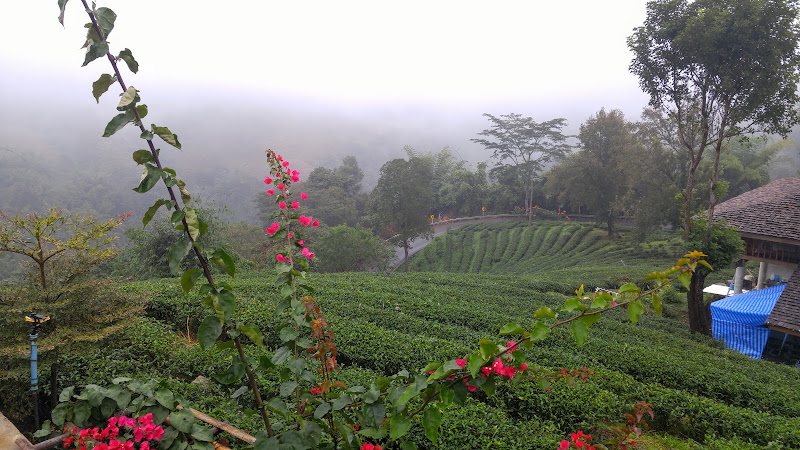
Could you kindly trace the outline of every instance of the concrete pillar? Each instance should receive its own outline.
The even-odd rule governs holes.
[[[744,275],[745,271],[744,268],[744,264],[745,260],[741,259],[736,263],[736,268],[734,278],[734,294],[742,293],[742,288],[744,279]]]
[[[761,262],[759,267],[758,278],[756,289],[760,289],[764,288],[765,282],[767,276],[768,268],[768,263],[764,262]]]

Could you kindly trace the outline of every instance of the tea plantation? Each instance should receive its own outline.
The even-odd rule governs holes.
[[[555,329],[548,339],[537,344],[526,358],[533,364],[552,369],[589,367],[595,375],[575,386],[556,382],[548,392],[533,384],[502,385],[491,399],[477,390],[465,405],[446,412],[438,448],[556,449],[559,441],[578,429],[601,436],[640,400],[652,403],[655,416],[636,448],[734,449],[797,448],[800,442],[800,371],[792,367],[751,359],[724,348],[710,338],[690,334],[682,318],[685,298],[676,288],[664,293],[665,315],[657,317],[649,310],[634,327],[624,312],[607,314],[592,328],[586,343],[578,348],[568,329]],[[495,336],[502,325],[512,321],[531,328],[533,311],[542,305],[557,309],[577,286],[613,288],[629,280],[640,282],[645,273],[667,267],[681,251],[678,239],[667,233],[651,235],[646,244],[604,237],[605,232],[592,226],[565,222],[537,222],[530,226],[518,223],[480,224],[452,231],[434,241],[411,261],[414,273],[312,275],[325,319],[334,326],[341,367],[338,377],[346,383],[367,383],[377,375],[422,367],[429,361],[464,357],[484,337]],[[251,406],[252,394],[233,395],[240,385],[224,386],[213,381],[214,372],[224,369],[215,350],[201,350],[196,340],[196,327],[208,313],[197,295],[185,295],[174,279],[123,284],[131,315],[117,320],[120,330],[74,345],[50,340],[43,330],[42,348],[59,348],[58,387],[88,383],[107,384],[116,376],[130,376],[162,379],[192,402],[194,407],[245,430],[258,431],[260,420],[255,414],[239,414]],[[272,349],[279,342],[272,331],[279,321],[273,313],[277,299],[273,272],[250,272],[228,280],[241,297],[237,318],[260,325]],[[24,420],[27,389],[26,355],[5,346],[0,410],[18,421]],[[21,341],[8,330],[20,328],[6,313],[3,317],[3,343]],[[43,351],[43,396],[47,398],[52,349]],[[268,396],[277,393],[279,379],[269,376],[260,379]],[[414,439],[423,448],[430,445],[419,426]],[[200,375],[213,380],[207,385],[191,383]],[[256,357],[257,348],[247,349]]]

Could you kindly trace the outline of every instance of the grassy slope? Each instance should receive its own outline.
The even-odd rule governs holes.
[[[771,442],[790,449],[800,438],[800,373],[792,368],[746,358],[705,337],[691,336],[680,321],[646,314],[635,328],[620,314],[610,314],[593,327],[586,345],[577,348],[567,329],[557,329],[527,355],[532,364],[551,368],[588,366],[597,375],[579,386],[554,385],[549,393],[531,385],[501,388],[491,400],[477,393],[466,407],[449,413],[442,434],[443,448],[554,448],[560,438],[577,429],[598,433],[604,423],[618,423],[635,402],[643,400],[653,403],[656,415],[650,427],[667,435],[650,435],[644,448],[761,448]],[[663,258],[646,259],[648,252],[661,253],[674,246],[660,235],[657,242],[626,250],[624,242],[606,240],[592,227],[561,222],[524,227],[498,224],[469,227],[444,235],[444,246],[432,245],[414,259],[415,268],[429,260],[428,251],[434,252],[441,272],[458,270],[470,273],[350,274],[312,276],[326,319],[335,326],[345,382],[364,383],[379,373],[391,374],[402,368],[418,369],[431,359],[443,360],[466,355],[481,337],[494,336],[502,325],[512,321],[530,327],[534,309],[544,305],[556,309],[578,284],[612,286],[670,264]],[[118,375],[134,375],[167,378],[172,388],[186,395],[197,407],[245,429],[258,429],[256,417],[235,413],[247,404],[249,393],[235,400],[228,397],[234,389],[213,383],[207,390],[188,383],[199,374],[209,377],[224,366],[215,350],[206,351],[178,336],[188,326],[194,329],[207,313],[197,296],[184,296],[175,279],[128,284],[126,290],[147,299],[146,317],[131,319],[132,326],[79,355],[64,358],[60,384],[106,382]],[[241,296],[239,318],[259,325],[273,345],[277,318],[272,314],[276,300],[272,273],[249,273],[231,281]],[[261,380],[268,393],[275,391],[279,380],[267,375]],[[681,300],[666,294],[667,310],[674,311]],[[618,259],[626,260],[627,266],[616,265]]]

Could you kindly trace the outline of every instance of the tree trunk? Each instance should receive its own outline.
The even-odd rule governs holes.
[[[692,160],[691,165],[688,173],[686,189],[684,193],[684,238],[687,242],[690,238],[691,224],[691,212],[693,196],[693,191],[696,166]]]
[[[607,218],[608,236],[609,237],[614,237],[616,234],[614,227],[615,218],[614,216],[614,212],[610,211]]]
[[[689,289],[687,293],[687,306],[690,329],[693,332],[698,332],[707,335],[711,335],[711,319],[709,309],[705,303],[703,291],[706,275],[699,271],[694,272],[691,278]]]
[[[405,272],[408,273],[409,271],[408,265],[409,255],[409,247],[406,243],[406,245],[404,245],[405,257]]]

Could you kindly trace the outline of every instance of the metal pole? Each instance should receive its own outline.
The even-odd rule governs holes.
[[[32,334],[29,335],[31,343],[31,385],[30,389],[33,399],[34,418],[35,430],[40,428],[39,422],[38,405],[38,382],[37,359],[37,347],[36,340],[39,334]]]

